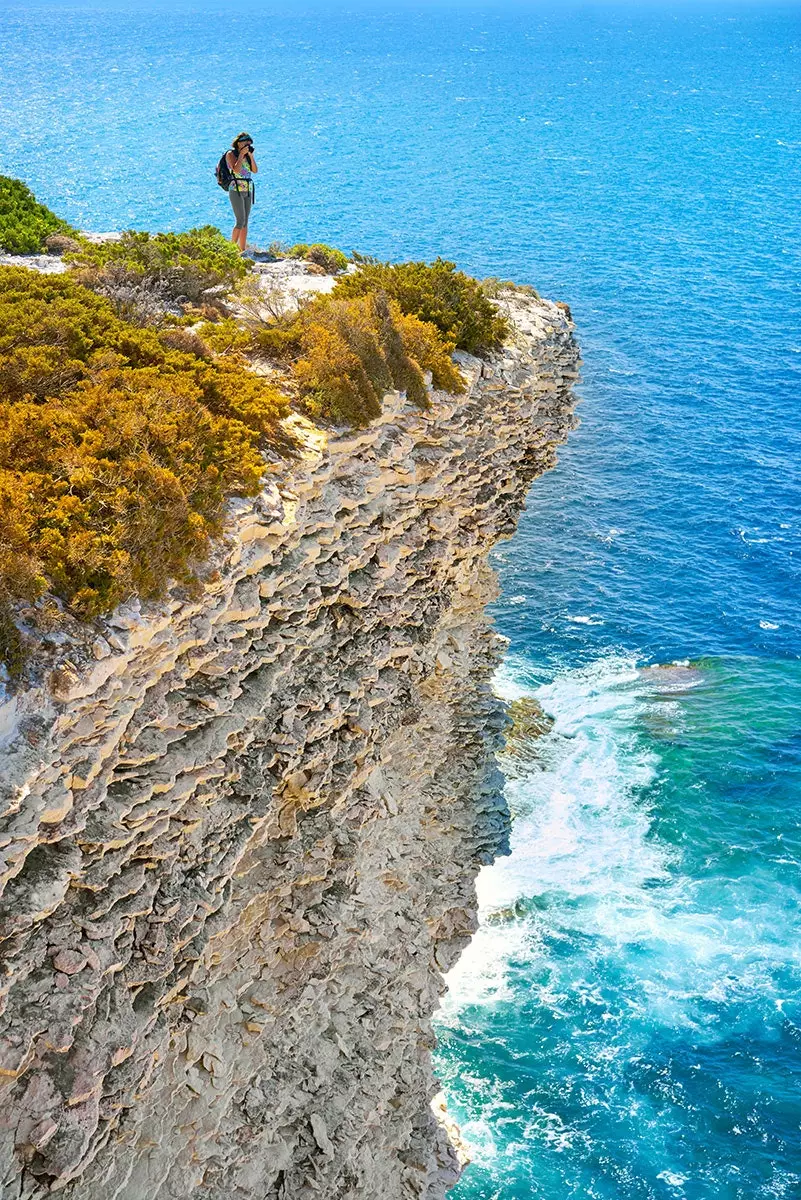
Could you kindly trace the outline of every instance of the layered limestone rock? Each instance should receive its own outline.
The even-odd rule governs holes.
[[[556,448],[571,428],[578,355],[567,310],[516,292],[505,297],[517,329],[511,344],[485,361],[459,356],[471,390],[459,399],[433,393],[430,412],[412,409],[399,394],[387,396],[381,418],[364,431],[331,434],[292,417],[303,446],[255,502],[238,504],[217,571],[199,596],[147,608],[125,606],[90,636],[83,659],[76,645],[44,686],[16,695],[0,712],[2,1039],[0,1098],[0,1195],[7,1200],[59,1191],[76,1200],[381,1198],[441,1197],[459,1171],[447,1137],[432,1113],[431,1020],[448,970],[476,928],[474,876],[506,846],[508,817],[494,756],[506,719],[489,685],[502,648],[484,612],[496,585],[485,558],[493,544],[513,531],[531,479],[554,465]]]

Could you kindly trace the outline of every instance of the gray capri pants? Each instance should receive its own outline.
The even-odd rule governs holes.
[[[253,197],[251,187],[248,187],[247,191],[240,191],[236,189],[236,185],[232,184],[229,189],[229,196],[234,214],[236,227],[241,228],[247,227],[252,206]]]

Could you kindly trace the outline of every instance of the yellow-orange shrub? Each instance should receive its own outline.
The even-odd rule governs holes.
[[[464,381],[451,359],[452,347],[432,325],[403,314],[397,305],[381,293],[350,299],[322,298],[299,312],[294,329],[301,353],[292,366],[310,413],[340,423],[363,426],[380,413],[383,394],[394,388],[406,391],[409,400],[423,409],[429,405],[423,372],[431,371],[434,386],[453,393],[464,392]]]
[[[456,268],[454,263],[438,258],[433,263],[415,262],[392,264],[361,259],[359,271],[339,277],[333,296],[352,297],[383,291],[397,303],[403,312],[432,324],[457,347],[475,353],[499,347],[510,333],[509,325],[480,283]]]
[[[109,303],[66,276],[45,276],[19,269],[0,268],[0,602],[52,590],[83,617],[100,613],[132,593],[157,596],[169,579],[191,580],[193,563],[207,552],[210,538],[220,532],[226,495],[256,493],[265,464],[260,450],[286,409],[286,399],[233,357],[220,360],[175,348],[154,330],[135,328],[116,317]]]

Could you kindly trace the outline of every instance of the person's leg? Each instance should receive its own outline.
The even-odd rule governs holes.
[[[249,190],[247,193],[243,194],[241,198],[243,202],[243,218],[240,222],[240,240],[239,244],[242,251],[246,250],[248,226],[249,224],[249,218],[252,206],[252,194]]]
[[[228,193],[231,205],[234,213],[235,223],[231,238],[232,242],[241,249],[242,245],[243,226],[246,225],[246,217],[243,203],[245,196],[237,191],[235,188],[231,188]]]

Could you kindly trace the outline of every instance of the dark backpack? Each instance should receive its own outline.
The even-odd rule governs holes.
[[[219,160],[215,170],[215,177],[217,182],[220,187],[227,191],[233,179],[233,175],[227,161],[227,155],[228,151],[226,151]]]

